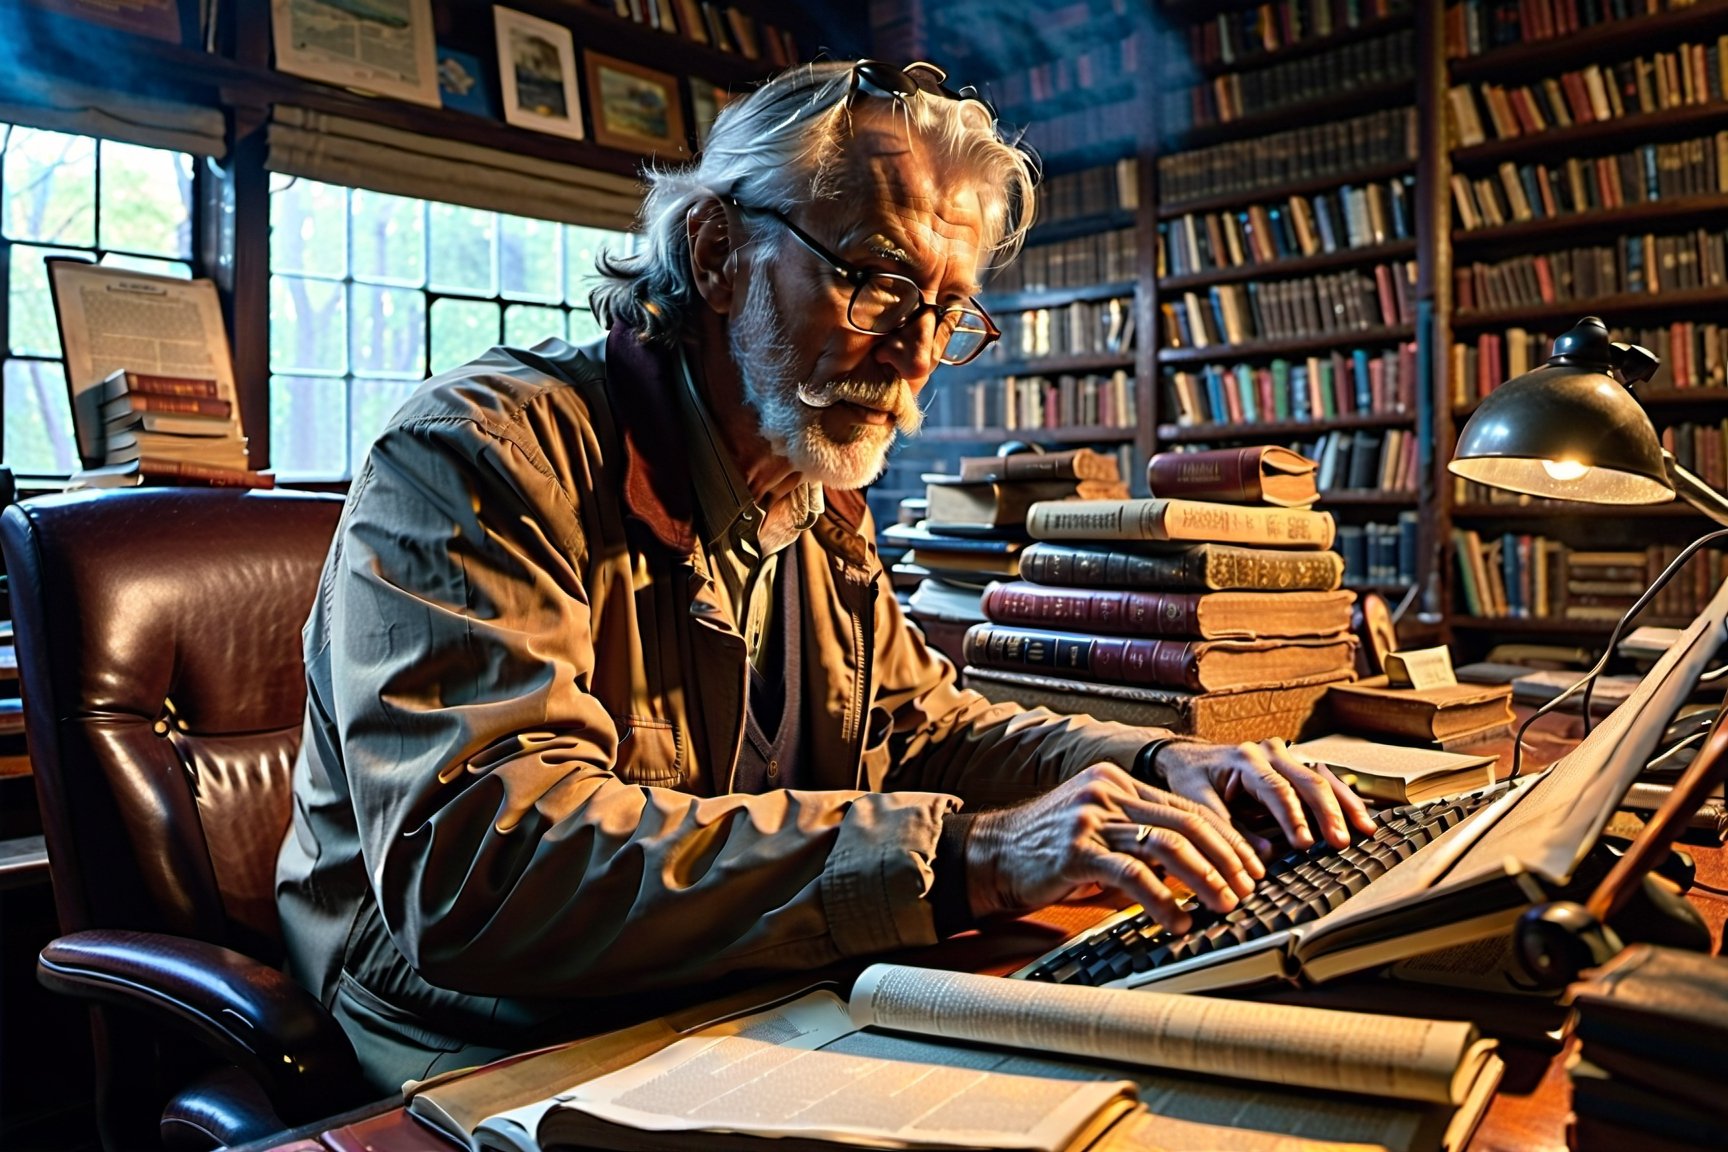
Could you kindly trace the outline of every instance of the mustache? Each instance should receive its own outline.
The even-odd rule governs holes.
[[[913,390],[904,380],[874,381],[839,379],[816,384],[807,382],[799,384],[796,394],[799,401],[809,407],[823,409],[840,402],[848,402],[888,412],[892,415],[897,431],[906,436],[914,436],[921,430],[926,414],[918,404]]]

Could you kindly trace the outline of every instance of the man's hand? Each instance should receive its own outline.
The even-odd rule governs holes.
[[[966,842],[968,896],[973,915],[1026,911],[1054,903],[1091,884],[1113,889],[1143,906],[1159,922],[1174,931],[1185,931],[1191,920],[1152,868],[1156,865],[1185,884],[1210,908],[1228,912],[1265,872],[1255,851],[1222,813],[1207,805],[1140,782],[1114,764],[1097,764],[1030,802],[979,815]]]
[[[1274,738],[1263,742],[1226,746],[1197,743],[1170,743],[1160,749],[1154,766],[1170,791],[1198,803],[1228,823],[1230,801],[1245,793],[1267,809],[1293,847],[1306,848],[1316,843],[1316,832],[1336,848],[1348,843],[1351,829],[1371,835],[1375,827],[1361,799],[1323,765],[1310,765],[1291,753],[1283,740]]]

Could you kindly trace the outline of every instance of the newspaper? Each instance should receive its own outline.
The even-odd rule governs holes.
[[[441,105],[436,68],[436,50],[430,0],[272,0],[273,33],[277,67],[286,73],[436,107]]]

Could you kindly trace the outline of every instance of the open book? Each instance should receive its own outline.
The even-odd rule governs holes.
[[[1501,1062],[1471,1025],[1182,996],[1027,984],[968,974],[875,964],[857,980],[848,1002],[822,989],[774,1007],[663,1039],[657,1050],[600,1076],[576,1078],[559,1091],[522,1101],[467,1128],[449,1120],[465,1111],[451,1095],[476,1095],[476,1081],[511,1078],[511,1064],[422,1089],[409,1110],[476,1148],[526,1152],[571,1147],[638,1150],[768,1148],[781,1152],[837,1147],[1072,1150],[1165,1149],[1452,1148],[1463,1146],[1499,1080]],[[530,1061],[514,1066],[526,1085],[542,1084]],[[620,1045],[605,1036],[582,1044]]]

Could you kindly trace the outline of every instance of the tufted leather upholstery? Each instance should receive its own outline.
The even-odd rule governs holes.
[[[46,949],[41,970],[50,986],[112,1002],[128,1001],[156,968],[171,975],[166,1002],[183,1023],[206,1001],[218,1029],[226,1013],[242,1057],[266,1051],[301,1051],[324,1026],[319,1005],[271,969],[283,955],[272,890],[275,856],[289,819],[291,769],[300,739],[305,692],[300,635],[342,503],[330,496],[222,489],[157,488],[55,496],[12,506],[0,520],[31,751],[62,932],[85,934]],[[282,1126],[274,1116],[258,1115],[258,1091],[232,1092],[232,1076],[211,1075],[211,1061],[135,1013],[96,1010],[100,1117],[109,1146],[137,1147],[164,1114],[202,1118],[230,1141]],[[292,1016],[298,1029],[285,1048],[269,1049],[260,1032]],[[205,943],[206,950],[177,954],[172,937]],[[261,992],[255,1020],[247,997]]]

